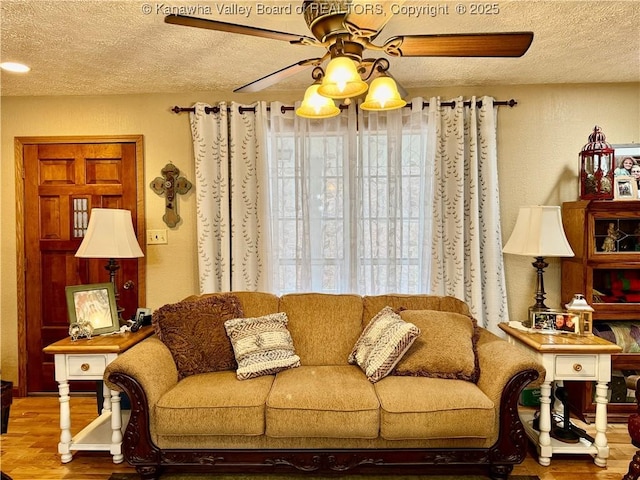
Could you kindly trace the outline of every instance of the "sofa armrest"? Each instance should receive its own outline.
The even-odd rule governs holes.
[[[485,329],[481,327],[477,347],[478,358],[480,367],[480,376],[477,384],[493,402],[496,406],[500,405],[502,394],[510,379],[519,373],[529,370],[534,370],[538,372],[538,378],[532,384],[542,383],[546,373],[544,368],[533,355],[519,348]]]
[[[177,384],[178,378],[177,368],[170,351],[155,335],[144,340],[123,353],[107,366],[104,375],[104,381],[111,390],[123,391],[122,385],[111,382],[110,376],[115,373],[121,374],[135,379],[144,391],[149,406],[155,405],[161,396],[172,387]]]

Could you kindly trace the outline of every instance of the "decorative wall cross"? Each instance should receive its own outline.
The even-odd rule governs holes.
[[[150,186],[155,193],[161,196],[165,194],[165,213],[162,218],[165,223],[170,227],[175,227],[180,220],[180,217],[177,210],[177,194],[185,194],[191,189],[192,185],[186,178],[179,176],[180,170],[169,162],[161,171],[162,177],[157,177],[151,182]]]

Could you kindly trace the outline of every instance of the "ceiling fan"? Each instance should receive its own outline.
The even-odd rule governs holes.
[[[466,33],[456,34],[426,34],[394,36],[381,43],[372,43],[394,14],[398,13],[404,1],[384,2],[374,2],[358,0],[303,0],[301,10],[313,37],[230,23],[213,20],[173,14],[165,17],[165,23],[285,41],[295,45],[317,46],[327,50],[322,57],[303,60],[285,67],[238,88],[234,92],[257,92],[302,71],[321,65],[325,60],[339,56],[346,56],[365,68],[372,65],[376,59],[362,58],[365,50],[377,51],[393,57],[520,57],[527,51],[533,40],[533,32]]]

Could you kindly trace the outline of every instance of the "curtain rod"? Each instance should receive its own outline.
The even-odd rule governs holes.
[[[174,106],[171,110],[172,112],[177,114],[185,112],[195,112],[195,107],[184,107]],[[493,106],[507,106],[511,108],[517,105],[517,101],[513,99],[506,101],[495,101]],[[212,107],[205,107],[205,113],[207,114],[220,112],[220,108],[216,106]],[[242,114],[246,112],[255,112],[255,107],[245,107],[239,106],[239,113]],[[440,106],[448,106],[453,109],[456,105],[455,100],[450,102],[442,102]],[[281,108],[281,113],[288,111],[292,111],[296,108],[292,106],[283,106]],[[471,106],[471,101],[464,101],[463,106]],[[476,106],[481,109],[482,106],[482,101],[477,101]],[[423,108],[429,107],[429,102],[423,102]],[[406,108],[411,108],[412,104],[407,102]],[[339,108],[344,109],[349,108],[344,105],[340,105]],[[268,112],[270,109],[268,106],[267,108]],[[230,111],[229,107],[226,111]]]

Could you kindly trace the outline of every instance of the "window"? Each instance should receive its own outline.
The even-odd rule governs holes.
[[[398,128],[388,130],[385,123],[359,120],[358,125],[369,125],[366,130],[340,129],[338,123],[332,128],[314,132],[311,128],[296,133],[272,128],[269,134],[271,145],[270,165],[271,211],[275,213],[271,221],[275,252],[273,269],[274,283],[280,293],[303,291],[379,293],[392,291],[409,293],[425,292],[428,266],[425,262],[425,237],[429,238],[430,220],[424,205],[431,197],[430,169],[426,168],[425,128],[417,128],[408,121],[411,117],[409,112],[398,122]]]

